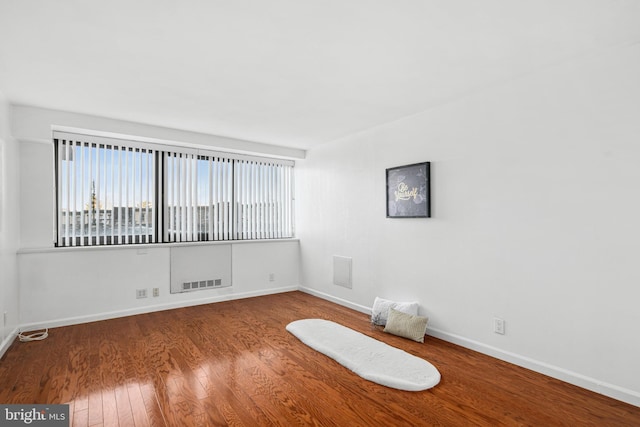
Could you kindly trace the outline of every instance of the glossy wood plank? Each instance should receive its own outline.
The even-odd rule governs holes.
[[[281,294],[172,310],[61,328],[52,329],[50,338],[42,342],[14,343],[0,362],[0,403],[69,403],[73,426],[270,426],[274,425],[361,426],[381,425],[448,426],[544,425],[617,426],[640,425],[640,409],[431,337],[423,344],[389,335],[369,324],[368,316],[300,292]],[[287,323],[301,318],[322,318],[332,320],[430,361],[441,371],[443,381],[434,388],[421,392],[405,392],[377,385],[361,378],[329,358],[309,348],[285,330]]]

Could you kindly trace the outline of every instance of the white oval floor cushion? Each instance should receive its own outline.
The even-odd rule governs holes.
[[[286,329],[308,346],[328,356],[363,378],[376,383],[393,388],[409,391],[419,391],[428,389],[438,384],[440,380],[440,374],[436,367],[427,361],[356,331],[331,321],[320,319],[302,319],[287,324]]]

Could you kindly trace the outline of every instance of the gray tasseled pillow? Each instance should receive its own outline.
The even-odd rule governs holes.
[[[428,318],[420,316],[407,314],[397,310],[390,308],[388,317],[384,332],[389,333],[403,337],[422,343],[424,340]]]

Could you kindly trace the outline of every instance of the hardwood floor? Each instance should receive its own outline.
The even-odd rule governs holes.
[[[495,426],[499,425],[520,426],[640,426],[640,409],[431,337],[421,344],[387,334],[371,327],[366,315],[300,292],[282,294],[211,304],[53,329],[48,339],[40,342],[14,343],[0,362],[0,403],[69,403],[73,426],[184,426],[243,425],[247,426],[296,425],[336,426]],[[387,388],[364,380],[334,361],[304,345],[284,329],[288,322],[302,318],[324,318],[337,322],[430,361],[442,374],[441,383],[426,392],[408,392]]]

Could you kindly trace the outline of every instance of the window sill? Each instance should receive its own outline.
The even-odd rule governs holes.
[[[257,244],[268,244],[288,242],[298,242],[299,238],[283,238],[279,239],[266,239],[244,240],[208,241],[190,242],[168,243],[133,244],[119,245],[85,246],[55,247],[21,248],[16,254],[26,254],[47,253],[62,252],[85,251],[122,250],[143,250],[159,248],[165,248],[191,246],[230,245]]]

